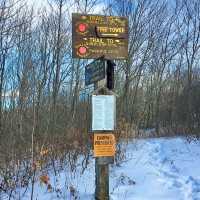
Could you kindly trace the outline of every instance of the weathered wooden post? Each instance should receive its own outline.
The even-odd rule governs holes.
[[[105,130],[100,132],[98,131],[94,132],[94,150],[96,155],[95,156],[101,156],[95,158],[95,186],[96,184],[95,191],[95,199],[98,200],[109,200],[109,164],[113,163],[114,162],[114,158],[113,157],[115,153],[115,139],[113,133],[115,126],[115,118],[116,104],[114,100],[113,111],[113,117],[111,117],[113,121],[109,123],[114,124],[107,128],[110,130]],[[105,79],[94,85],[96,89],[94,93],[96,95],[111,95],[115,94],[113,92],[108,90],[109,89],[113,89],[114,87],[114,64],[109,61],[103,61],[105,64],[105,68],[106,74]],[[107,149],[104,149],[103,153],[101,148],[105,148],[105,145],[106,144],[101,145],[104,147],[97,146],[102,144],[95,143],[97,140],[98,135],[103,136],[101,137],[105,136],[106,133],[108,136],[108,140],[110,137],[110,141],[112,144],[107,144]],[[102,127],[102,129],[106,129],[106,127]],[[98,155],[97,151],[101,151]],[[108,155],[105,158],[104,155]],[[103,110],[100,111],[103,112]]]
[[[109,166],[108,164],[100,165],[98,164],[98,160],[102,158],[96,158],[95,165],[95,185],[96,183],[95,192],[95,200],[101,200],[106,199],[104,200],[109,200]]]

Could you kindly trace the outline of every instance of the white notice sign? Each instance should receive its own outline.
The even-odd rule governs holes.
[[[93,131],[98,130],[114,130],[115,124],[115,117],[116,97],[113,95],[92,95],[92,129]]]

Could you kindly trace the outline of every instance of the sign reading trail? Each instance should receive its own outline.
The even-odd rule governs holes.
[[[73,58],[80,58],[84,59],[93,58],[98,58],[103,56],[107,59],[127,59],[128,55],[128,19],[125,17],[109,16],[95,15],[91,15],[72,13],[72,54]]]
[[[114,134],[106,134],[101,133],[97,134],[94,134],[94,157],[99,157],[110,156],[114,156],[115,154],[116,149],[115,147],[116,143]]]
[[[89,64],[85,67],[85,84],[86,86],[91,84],[94,83],[95,83],[105,78],[105,62],[100,59],[98,59]]]

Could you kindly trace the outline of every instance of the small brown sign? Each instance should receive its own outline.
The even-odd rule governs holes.
[[[94,157],[101,157],[114,156],[115,154],[116,149],[115,148],[116,143],[114,134],[105,134],[101,133],[103,134],[94,134]]]
[[[72,56],[75,58],[98,58],[104,56],[105,59],[126,59],[128,56],[128,19],[125,17],[106,16],[96,15],[85,15],[74,13],[72,16]]]

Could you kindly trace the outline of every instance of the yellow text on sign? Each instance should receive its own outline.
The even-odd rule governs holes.
[[[94,134],[94,157],[99,157],[114,156],[115,154],[116,149],[115,148],[116,143],[114,134]]]

